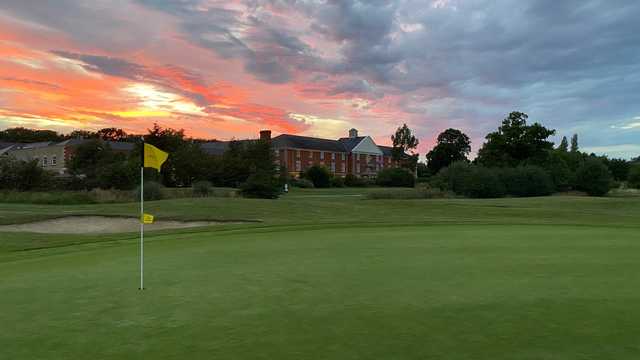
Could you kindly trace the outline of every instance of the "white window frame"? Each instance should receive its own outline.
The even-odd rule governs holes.
[[[325,156],[325,155],[324,151],[321,151],[320,154],[320,160],[324,160]]]
[[[48,159],[46,155],[44,157],[43,155],[42,162],[42,167],[47,167],[48,165]]]
[[[336,153],[332,153],[332,156],[331,157],[334,162],[336,159]]]
[[[52,160],[51,162],[52,166],[56,166],[57,164],[57,156],[55,155],[53,155],[51,160]]]
[[[341,157],[342,161],[346,161],[346,153],[341,153]]]

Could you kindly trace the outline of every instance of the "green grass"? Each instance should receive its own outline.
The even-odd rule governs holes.
[[[186,219],[252,219],[262,223],[149,233],[146,249],[146,291],[137,291],[137,234],[81,236],[0,233],[0,359],[94,358],[99,359],[599,359],[638,359],[640,355],[640,289],[635,285],[640,277],[640,198],[563,197],[485,200],[368,200],[365,195],[376,189],[297,190],[277,201],[228,198],[185,199],[148,202],[149,211],[159,218]],[[5,224],[75,214],[136,215],[137,203],[61,206],[0,204],[0,222]]]

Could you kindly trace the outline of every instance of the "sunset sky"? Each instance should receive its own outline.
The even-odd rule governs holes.
[[[487,132],[494,130],[510,111],[517,110],[569,137],[578,132],[583,150],[623,157],[640,156],[640,3],[636,0],[570,1],[459,0],[337,1],[273,0],[222,1],[212,0],[55,0],[0,0],[0,129],[17,126],[54,129],[65,133],[77,128],[121,127],[130,132],[141,132],[155,123],[184,130],[191,136],[223,139],[255,137],[260,129],[332,138],[343,137],[352,126],[384,145],[396,127],[406,122],[421,138],[420,154],[424,154],[432,145],[438,133],[449,127],[459,128],[471,136],[475,153]]]

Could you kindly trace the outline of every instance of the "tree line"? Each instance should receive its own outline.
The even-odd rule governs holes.
[[[580,152],[577,135],[563,138],[557,147],[548,139],[556,133],[538,123],[529,124],[527,113],[511,112],[496,131],[487,134],[475,160],[470,159],[471,139],[459,129],[447,129],[438,135],[436,144],[421,161],[416,151],[419,141],[406,124],[398,128],[391,138],[393,144],[392,159],[399,167],[381,170],[374,181],[351,175],[343,178],[333,176],[326,167],[314,166],[306,170],[299,179],[291,179],[286,168],[281,167],[279,172],[269,142],[257,140],[231,141],[222,156],[209,156],[199,144],[206,140],[187,137],[183,130],[163,128],[156,124],[143,135],[132,135],[119,128],[107,128],[96,131],[78,130],[64,136],[50,130],[38,130],[15,128],[0,131],[0,141],[14,142],[56,141],[80,137],[90,140],[76,147],[75,153],[67,165],[70,177],[55,178],[34,163],[21,162],[5,157],[0,160],[0,189],[23,190],[61,189],[76,190],[96,188],[130,190],[138,187],[140,159],[140,138],[172,154],[159,173],[146,169],[144,177],[168,187],[188,187],[198,182],[219,186],[240,188],[246,195],[270,198],[277,197],[285,183],[300,187],[361,186],[371,185],[412,187],[418,182],[469,197],[532,196],[575,190],[583,191],[591,195],[604,195],[611,188],[625,182],[631,187],[640,188],[640,158],[630,161]],[[134,150],[128,154],[111,149],[107,141],[122,141],[135,143]]]

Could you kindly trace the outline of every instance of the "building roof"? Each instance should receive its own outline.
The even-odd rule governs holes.
[[[301,136],[296,135],[282,134],[272,139],[273,145],[277,147],[284,147],[302,149],[306,149],[323,151],[344,152],[348,151],[341,141],[311,137]]]
[[[386,146],[382,146],[378,145],[378,146],[383,153],[384,156],[392,156],[393,151],[393,147]]]
[[[16,145],[12,148],[14,149],[32,149],[41,148],[53,145],[54,143],[50,141],[46,141],[47,142],[22,143]]]
[[[353,137],[341,138],[337,141],[341,142],[346,149],[347,151],[351,151],[366,137],[362,136],[358,136],[360,137]]]
[[[112,150],[119,151],[133,151],[135,144],[130,142],[112,141],[105,141],[105,144],[109,145]]]
[[[210,141],[208,142],[200,143],[200,146],[203,151],[209,155],[221,155],[225,152],[228,147],[229,142],[219,141]]]

